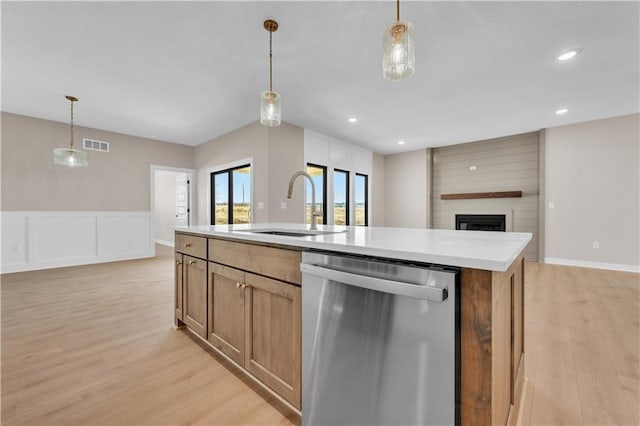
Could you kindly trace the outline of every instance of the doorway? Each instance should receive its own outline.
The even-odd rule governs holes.
[[[170,247],[174,247],[174,226],[188,226],[193,224],[193,181],[194,171],[189,169],[183,169],[160,166],[151,166],[151,177],[150,206],[152,221],[152,230],[155,243]]]

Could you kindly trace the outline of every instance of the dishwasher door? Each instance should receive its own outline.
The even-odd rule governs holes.
[[[459,424],[458,396],[459,392],[459,336],[458,269],[420,267],[394,262],[303,251],[302,260],[302,425],[448,425]]]

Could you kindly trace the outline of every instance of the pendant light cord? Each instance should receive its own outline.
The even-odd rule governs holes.
[[[400,21],[400,0],[397,0],[397,21]]]
[[[270,68],[269,83],[269,91],[272,92],[272,31],[269,31],[269,59],[270,65],[269,63]]]
[[[74,134],[73,117],[73,107],[74,101],[69,101],[71,102],[70,117],[70,124],[71,136],[70,145],[71,149],[73,149],[74,143],[73,132]]]

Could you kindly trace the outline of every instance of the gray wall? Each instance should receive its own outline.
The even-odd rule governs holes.
[[[539,144],[539,134],[536,132],[502,138],[438,148],[433,148],[432,192],[432,201],[433,229],[455,229],[455,213],[488,214],[500,214],[504,212],[512,212],[512,232],[532,232],[533,238],[525,250],[526,259],[538,260]],[[453,193],[494,192],[497,191],[523,191],[523,198],[452,200],[440,200],[441,193]],[[476,170],[470,170],[470,166],[475,166]]]
[[[75,126],[74,137],[77,147],[81,147],[83,137],[110,142],[110,152],[88,151],[90,167],[73,169],[53,164],[53,148],[69,146],[69,124],[2,112],[1,119],[1,166],[2,210],[9,211],[150,211],[150,164],[193,169],[193,147],[164,142],[79,126]]]
[[[639,147],[640,113],[624,116],[547,129],[545,135],[546,162],[545,167],[546,203],[546,258],[551,261],[566,261],[591,263],[595,266],[600,263],[633,266],[637,271],[640,264],[640,151]],[[593,249],[593,242],[599,242],[600,249]],[[549,209],[549,203],[553,203],[553,209]]]
[[[304,169],[304,133],[302,128],[285,123],[275,128],[265,127],[256,121],[241,128],[195,147],[195,161],[197,180],[197,213],[196,224],[208,224],[210,180],[209,169],[249,158],[253,158],[253,189],[253,223],[276,222],[299,222],[303,215],[303,187],[300,179],[292,199],[288,200],[286,209],[280,208],[280,202],[285,200],[289,179],[295,171]],[[264,203],[263,209],[257,209],[260,202]]]
[[[412,151],[384,156],[384,225],[390,227],[403,227],[426,228],[428,224],[428,173],[428,157],[426,149]]]

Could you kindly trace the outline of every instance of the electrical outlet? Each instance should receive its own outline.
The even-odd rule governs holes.
[[[595,249],[599,249],[600,247],[599,242],[595,241],[592,244],[592,248]]]
[[[553,210],[555,206],[553,202],[549,202],[548,206],[549,210]]]
[[[261,210],[262,209],[264,209],[264,202],[258,202],[257,204],[257,208]]]
[[[286,209],[287,207],[287,202],[285,201],[281,201],[281,209]]]

